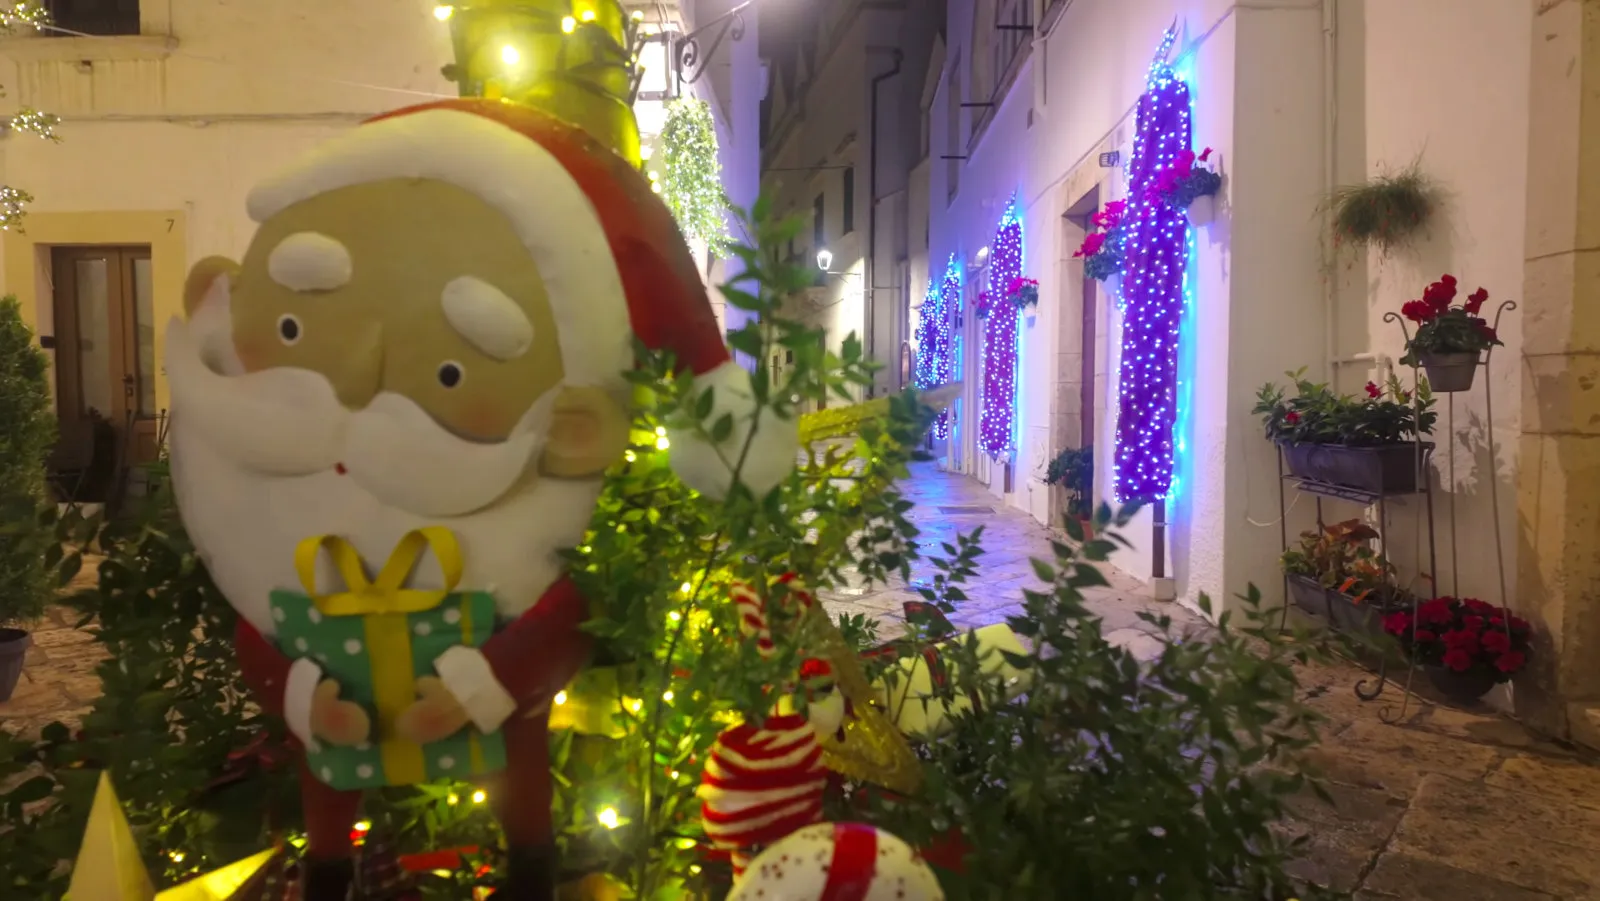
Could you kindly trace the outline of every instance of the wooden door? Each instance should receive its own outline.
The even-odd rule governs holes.
[[[156,406],[155,382],[154,319],[149,247],[78,246],[52,248],[52,258],[56,345],[57,408],[63,435],[92,433],[97,420],[109,424],[117,436],[116,463],[129,465],[155,459],[159,412]]]

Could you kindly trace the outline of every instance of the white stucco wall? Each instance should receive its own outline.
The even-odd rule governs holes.
[[[1041,308],[1023,330],[1018,476],[1010,502],[1043,519],[1052,514],[1037,477],[1062,440],[1048,433],[1058,367],[1078,364],[1077,348],[1063,343],[1076,329],[1060,317],[1079,317],[1081,263],[1066,260],[1079,233],[1060,217],[1097,186],[1103,201],[1123,196],[1122,172],[1098,168],[1099,152],[1119,149],[1125,164],[1131,152],[1132,114],[1162,31],[1176,19],[1180,23],[1179,68],[1194,90],[1194,143],[1215,148],[1228,181],[1218,222],[1198,233],[1192,344],[1196,357],[1179,494],[1170,507],[1166,569],[1180,597],[1227,599],[1253,581],[1276,598],[1276,529],[1269,538],[1251,520],[1276,527],[1277,473],[1248,413],[1256,386],[1287,369],[1321,365],[1322,345],[1314,207],[1321,187],[1321,21],[1317,7],[1299,3],[1236,5],[1224,2],[1078,0],[1067,9],[1034,54],[961,171],[959,193],[947,207],[946,168],[932,166],[931,260],[954,250],[966,260],[991,238],[1006,199],[1016,190],[1025,209],[1025,268],[1041,282]],[[1113,307],[1096,318],[1105,340],[1097,346],[1101,406],[1097,494],[1110,494],[1120,325]],[[1118,566],[1145,579],[1153,573],[1151,512],[1146,509],[1127,531],[1135,546],[1117,558]],[[948,148],[945,87],[941,86],[931,126],[936,153],[965,153]],[[956,34],[947,58],[971,59],[970,36]],[[949,21],[970,19],[970,0],[953,0]]]
[[[1364,3],[1366,167],[1373,174],[1415,161],[1446,191],[1446,201],[1426,239],[1388,259],[1371,258],[1356,275],[1368,285],[1365,312],[1372,350],[1397,359],[1404,352],[1401,332],[1381,319],[1446,272],[1458,277],[1462,296],[1482,285],[1491,293],[1487,314],[1502,300],[1518,298],[1523,281],[1526,218],[1529,84],[1533,12],[1531,4],[1484,0],[1368,0]],[[1439,592],[1500,601],[1500,582],[1494,545],[1491,479],[1498,481],[1501,543],[1508,580],[1514,590],[1516,575],[1516,459],[1521,410],[1521,315],[1512,310],[1503,317],[1499,333],[1506,346],[1493,350],[1486,386],[1482,371],[1472,393],[1454,395],[1454,432],[1450,432],[1450,396],[1439,396],[1436,465],[1438,483],[1446,490],[1436,498]],[[1407,514],[1393,532],[1401,566],[1420,569],[1418,534]],[[1493,392],[1496,461],[1489,460],[1486,387]],[[1452,504],[1456,539],[1451,540]]]

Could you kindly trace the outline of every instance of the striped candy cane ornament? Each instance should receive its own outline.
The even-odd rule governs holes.
[[[702,819],[708,837],[716,848],[730,852],[736,879],[740,877],[756,849],[783,838],[799,828],[820,821],[827,775],[821,761],[822,749],[811,723],[803,716],[791,713],[771,716],[759,727],[748,723],[725,730],[713,746],[698,793],[703,800]]]
[[[768,619],[766,599],[754,586],[743,582],[735,582],[730,585],[730,594],[735,604],[739,617],[741,635],[747,639],[754,639],[763,658],[770,658],[775,650]],[[814,596],[807,590],[794,573],[787,573],[774,581],[789,586],[788,597],[797,602],[802,609],[809,609],[815,601]]]

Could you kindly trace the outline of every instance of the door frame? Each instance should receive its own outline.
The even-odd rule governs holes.
[[[111,410],[99,411],[118,436],[117,465],[150,462],[158,456],[159,411],[140,412],[141,379],[139,371],[139,315],[134,265],[140,260],[153,267],[151,246],[131,244],[55,245],[48,248],[55,336],[56,410],[58,421],[88,420],[82,380],[82,335],[77,296],[77,263],[86,260],[107,259],[107,290],[110,374],[122,373],[121,383],[113,382]],[[157,361],[152,358],[150,394],[156,396]],[[152,316],[157,315],[154,296],[150,298]]]

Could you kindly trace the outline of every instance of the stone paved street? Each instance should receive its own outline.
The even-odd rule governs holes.
[[[1311,836],[1312,852],[1301,875],[1354,892],[1360,901],[1577,901],[1600,898],[1600,770],[1592,758],[1530,734],[1513,721],[1489,712],[1470,712],[1414,701],[1401,725],[1386,725],[1378,716],[1384,701],[1364,705],[1350,691],[1362,671],[1343,664],[1306,666],[1300,674],[1308,701],[1331,720],[1314,758],[1329,779],[1333,808],[1309,796],[1296,802],[1294,820],[1285,827]],[[928,540],[948,540],[979,525],[986,526],[980,576],[954,620],[965,627],[997,622],[1016,608],[1023,588],[1034,581],[1027,558],[1048,555],[1049,533],[1021,512],[1001,508],[977,484],[921,464],[907,488],[918,523]],[[32,732],[55,718],[73,723],[93,701],[98,689],[93,669],[99,658],[89,634],[72,629],[67,614],[58,611],[37,635],[24,680],[12,701],[0,705],[0,729]],[[1152,601],[1125,575],[1111,572],[1112,587],[1092,591],[1088,604],[1103,618],[1109,639],[1148,659],[1162,647],[1137,618],[1139,611],[1167,613],[1183,629],[1206,629],[1200,619],[1177,604]],[[874,590],[846,589],[823,596],[830,611],[871,614],[892,628],[904,601],[920,597],[906,585]]]

